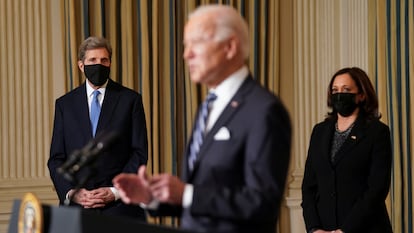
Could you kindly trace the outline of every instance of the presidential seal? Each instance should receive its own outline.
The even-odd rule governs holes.
[[[31,193],[28,193],[24,195],[21,203],[19,212],[18,229],[18,233],[43,233],[43,212],[42,207],[40,202],[35,195]]]

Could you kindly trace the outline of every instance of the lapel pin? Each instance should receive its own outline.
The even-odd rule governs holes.
[[[353,136],[352,134],[351,139],[356,140],[356,136],[354,134]]]
[[[232,101],[231,104],[232,107],[235,108],[237,107],[239,103],[236,101]]]

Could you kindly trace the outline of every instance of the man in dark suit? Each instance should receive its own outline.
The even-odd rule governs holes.
[[[85,83],[56,100],[55,109],[54,127],[48,164],[49,170],[61,204],[70,199],[72,205],[77,205],[87,209],[92,209],[107,215],[118,215],[129,216],[145,220],[145,214],[143,210],[136,206],[125,205],[119,198],[118,190],[112,186],[112,180],[118,173],[135,173],[140,165],[145,165],[147,161],[147,140],[146,123],[141,95],[136,92],[116,83],[109,78],[112,50],[110,45],[106,39],[97,37],[89,37],[80,45],[78,59],[78,66],[87,78]],[[105,151],[97,156],[96,160],[90,165],[73,174],[76,182],[71,182],[58,173],[58,169],[67,161],[71,154],[87,145],[95,136],[99,137],[106,134],[114,134],[118,136],[116,142],[106,142],[111,144]],[[84,178],[91,176],[81,188],[77,188]]]
[[[290,155],[291,133],[290,119],[286,110],[280,100],[253,80],[245,64],[249,53],[249,40],[247,24],[238,12],[232,7],[221,5],[202,6],[191,14],[184,32],[184,58],[188,65],[190,76],[193,82],[207,85],[209,92],[208,102],[203,103],[197,116],[192,134],[186,152],[181,179],[169,174],[160,174],[146,178],[144,166],[140,167],[138,175],[126,174],[118,175],[114,180],[114,185],[119,188],[121,197],[126,203],[141,204],[153,214],[166,215],[176,215],[181,217],[181,228],[195,232],[228,232],[232,233],[251,232],[269,233],[274,232],[283,195]]]

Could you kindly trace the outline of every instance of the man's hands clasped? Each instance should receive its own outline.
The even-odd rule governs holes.
[[[102,187],[104,188],[100,188],[92,190],[81,189],[76,192],[72,189],[68,194],[72,199],[72,201],[84,207],[85,208],[99,208],[103,207],[107,204],[115,200],[115,197],[109,187]],[[74,195],[73,197],[71,196]]]

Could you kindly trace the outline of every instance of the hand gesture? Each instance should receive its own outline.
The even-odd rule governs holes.
[[[137,204],[141,203],[148,204],[152,200],[152,196],[149,187],[148,177],[146,173],[146,165],[141,165],[138,170],[138,174],[131,174],[123,173],[116,176],[113,180],[114,187],[118,189],[121,198],[124,203],[129,204]]]
[[[178,177],[167,174],[161,174],[159,175],[154,175],[150,182],[150,189],[153,197],[161,202],[166,203],[177,205],[181,205],[184,191],[185,185]]]

